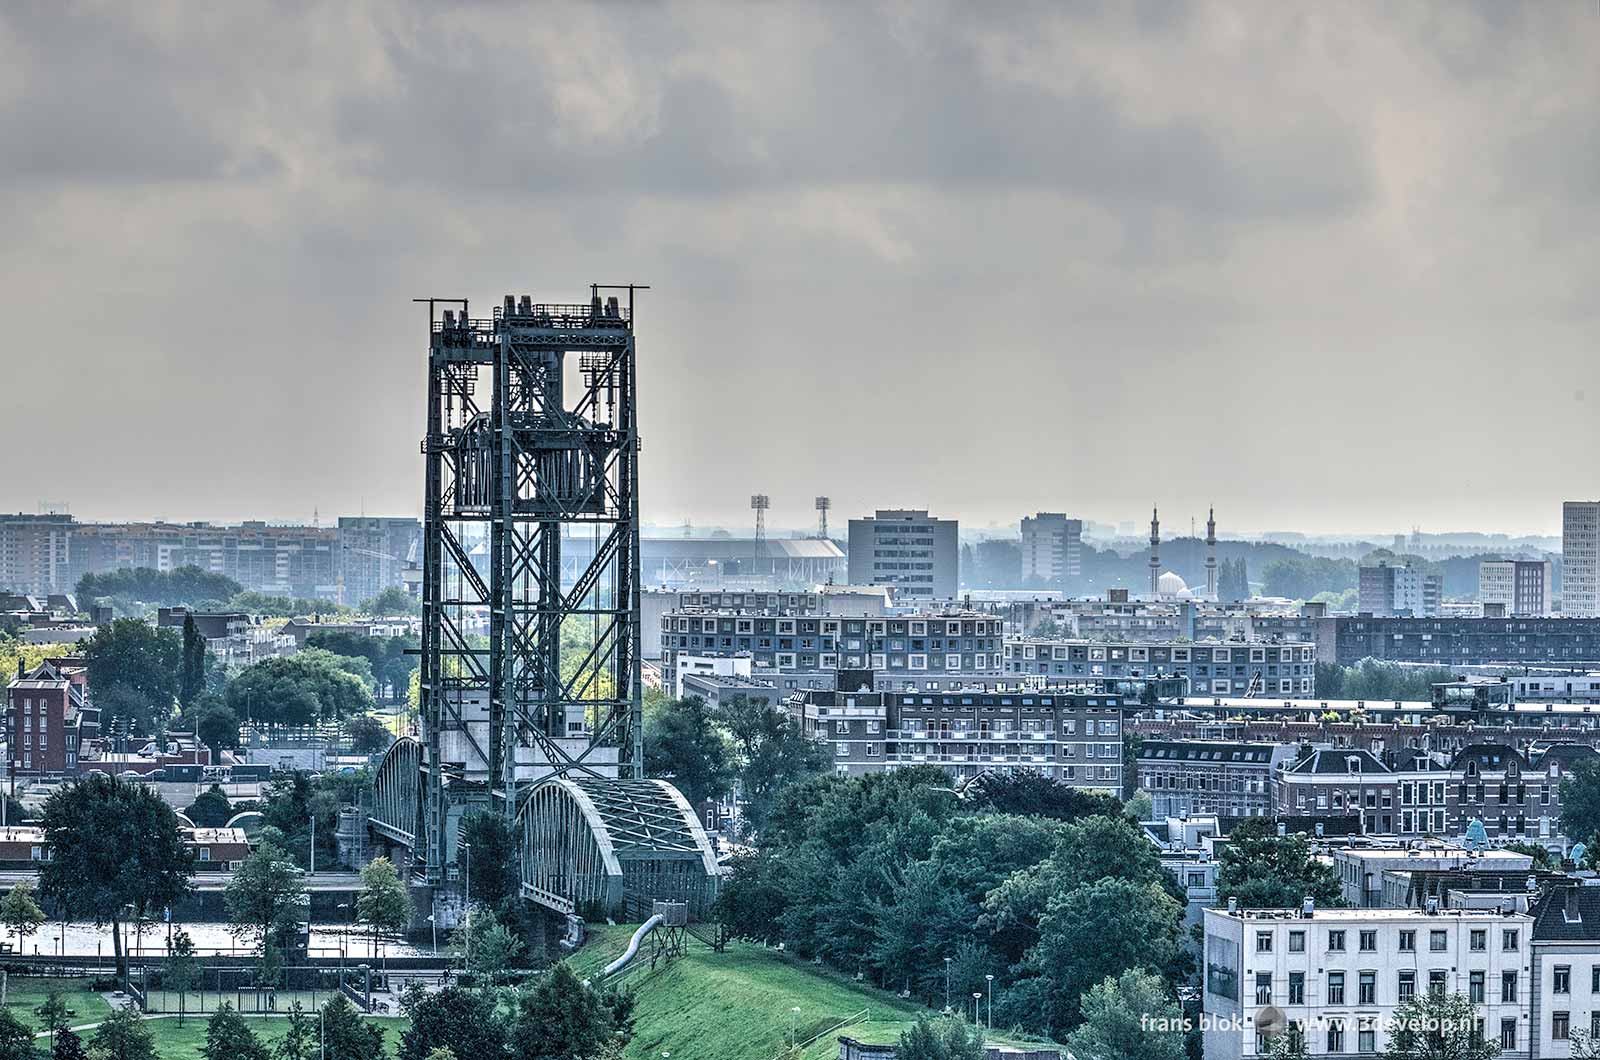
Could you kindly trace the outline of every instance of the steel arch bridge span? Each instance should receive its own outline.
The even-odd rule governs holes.
[[[661,780],[577,778],[559,777],[532,788],[519,810],[521,838],[521,891],[524,896],[559,913],[608,916],[624,914],[633,902],[647,907],[655,900],[684,902],[695,919],[705,916],[717,892],[716,855],[692,808],[674,787]]]
[[[409,848],[415,848],[421,828],[421,785],[423,750],[419,742],[412,737],[402,737],[393,743],[380,762],[374,784],[374,800],[368,823],[374,831]]]

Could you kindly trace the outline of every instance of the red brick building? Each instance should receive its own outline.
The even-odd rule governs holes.
[[[87,706],[82,683],[48,661],[28,672],[21,672],[8,686],[5,720],[9,771],[19,775],[69,775],[77,772],[79,755],[83,741],[98,736],[98,712]]]

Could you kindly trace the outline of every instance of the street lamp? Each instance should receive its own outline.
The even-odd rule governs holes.
[[[791,1006],[790,1010],[790,1025],[789,1045],[792,1050],[795,1044],[797,1019],[801,1009],[797,1006]]]
[[[988,998],[987,1007],[987,1030],[992,1034],[992,1003],[994,974],[986,974]]]
[[[437,925],[435,914],[430,914],[427,918],[431,928],[432,934],[432,944],[433,954],[436,958],[438,954]]]
[[[979,1014],[980,1006],[980,1002],[983,996],[982,992],[975,991],[972,995],[974,1002],[974,1024],[977,1025],[980,1021]]]
[[[945,1000],[944,1011],[948,1014],[951,1010],[951,957],[947,956],[943,958],[945,974]]]

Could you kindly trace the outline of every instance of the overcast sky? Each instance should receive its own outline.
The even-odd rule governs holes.
[[[507,291],[578,302],[591,282],[649,282],[638,319],[645,518],[746,523],[749,494],[771,494],[774,524],[808,524],[814,495],[831,494],[836,521],[881,506],[920,506],[982,526],[1044,508],[1107,520],[1146,519],[1153,501],[1180,527],[1214,501],[1225,530],[1559,529],[1562,498],[1599,496],[1600,16],[1596,2],[1340,3],[558,5],[41,3],[0,6],[0,301],[5,318],[0,510],[66,501],[80,518],[275,518],[420,512],[425,333],[413,296],[470,296],[485,310]]]

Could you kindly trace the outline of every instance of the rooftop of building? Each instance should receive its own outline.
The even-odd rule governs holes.
[[[1300,908],[1244,909],[1233,911],[1225,909],[1208,909],[1206,914],[1248,922],[1267,922],[1271,921],[1292,922],[1374,922],[1437,921],[1443,919],[1484,920],[1515,919],[1531,919],[1528,914],[1505,913],[1497,909],[1443,908],[1432,911],[1416,908],[1319,908],[1311,911],[1309,916]]]
[[[1530,856],[1513,851],[1496,849],[1474,850],[1463,847],[1429,846],[1417,847],[1388,846],[1353,846],[1339,852],[1339,856],[1360,860],[1399,860],[1419,862],[1457,860],[1486,864],[1500,863],[1509,868],[1511,862],[1526,864],[1532,862]]]
[[[1287,768],[1286,773],[1298,775],[1354,774],[1387,774],[1392,772],[1390,768],[1367,751],[1353,748],[1317,748]]]
[[[1158,761],[1252,763],[1266,764],[1271,761],[1278,745],[1267,743],[1249,743],[1219,740],[1160,740],[1149,739],[1142,741],[1137,758]]]

